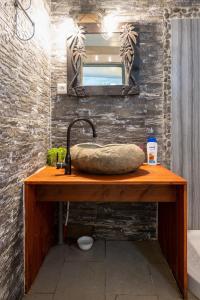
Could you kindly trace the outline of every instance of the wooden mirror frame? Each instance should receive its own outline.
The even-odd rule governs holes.
[[[120,23],[116,32],[120,33],[120,39],[121,43],[120,50],[120,55],[125,68],[126,76],[128,84],[121,85],[105,86],[86,86],[80,85],[84,58],[86,57],[85,42],[85,33],[101,33],[99,26],[95,23],[82,23],[79,25],[77,25],[77,29],[76,34],[71,35],[67,40],[67,91],[68,95],[82,97],[106,95],[115,96],[124,95],[122,96],[130,95],[134,95],[139,94],[139,87],[136,82],[134,76],[133,71],[135,48],[136,43],[138,43],[137,39],[138,33],[134,31],[134,27],[132,23]]]

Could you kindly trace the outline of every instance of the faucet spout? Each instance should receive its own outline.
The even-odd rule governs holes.
[[[91,120],[86,118],[78,118],[74,120],[69,124],[67,131],[67,153],[65,158],[65,162],[64,166],[65,170],[65,174],[71,175],[71,163],[70,146],[70,142],[71,130],[73,126],[76,122],[83,121],[87,122],[91,127],[92,129],[94,139],[97,135],[95,127]]]

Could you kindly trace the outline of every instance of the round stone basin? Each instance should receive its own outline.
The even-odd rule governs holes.
[[[135,170],[144,162],[145,156],[144,152],[141,148],[134,144],[108,144],[103,146],[98,144],[92,143],[82,143],[71,147],[71,154],[72,164],[75,169],[85,172],[93,174],[100,174],[111,175],[124,174],[129,173]]]

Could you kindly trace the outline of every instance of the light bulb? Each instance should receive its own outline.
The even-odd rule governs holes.
[[[73,34],[76,30],[76,27],[74,21],[71,17],[68,17],[62,21],[59,25],[58,28],[60,36],[67,36],[65,35],[69,36]]]
[[[66,48],[66,43],[67,37],[72,35],[75,32],[76,28],[76,27],[72,18],[69,17],[65,19],[60,23],[54,26],[53,27],[52,35],[58,51],[59,51],[60,55],[60,57],[64,57],[65,56]]]
[[[118,20],[117,15],[113,13],[113,14],[106,15],[103,19],[102,26],[102,31],[108,36],[106,37],[111,37],[113,33],[114,32],[115,32],[118,26]]]

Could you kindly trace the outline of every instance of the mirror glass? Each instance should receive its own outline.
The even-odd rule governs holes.
[[[83,66],[82,81],[82,85],[88,86],[101,85],[121,85],[125,83],[125,73],[124,66],[121,62],[120,51],[120,33],[113,33],[112,37],[108,39],[104,38],[102,33],[87,33],[86,36],[85,45],[87,58],[86,59]]]

